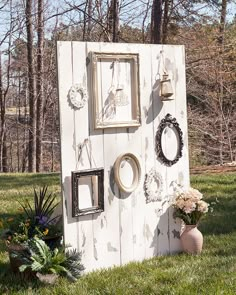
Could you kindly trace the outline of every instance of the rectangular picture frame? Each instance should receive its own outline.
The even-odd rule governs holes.
[[[72,197],[72,217],[76,217],[91,214],[99,213],[104,211],[104,169],[102,168],[97,168],[95,169],[91,169],[79,171],[72,171],[71,175]],[[97,194],[96,199],[97,197],[97,205],[92,206],[88,207],[82,209],[80,208],[81,198],[87,196],[80,196],[79,191],[80,180],[83,178],[95,177],[94,176],[98,177],[97,178],[95,190]]]
[[[141,125],[140,102],[139,79],[139,54],[135,53],[114,53],[92,52],[92,83],[94,126],[95,129],[99,129],[119,127],[133,127]]]

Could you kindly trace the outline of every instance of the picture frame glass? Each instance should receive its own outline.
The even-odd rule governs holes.
[[[139,75],[138,54],[123,54],[93,53],[93,93],[94,107],[95,129],[100,128],[138,126],[140,125],[140,111],[139,88]]]

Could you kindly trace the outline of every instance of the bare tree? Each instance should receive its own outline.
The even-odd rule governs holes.
[[[162,23],[162,0],[153,0],[152,12],[151,21],[151,43],[156,44],[160,44],[161,42]]]
[[[34,57],[33,46],[33,28],[32,5],[32,0],[26,0],[26,8],[25,12],[26,18],[27,43],[27,49],[28,71],[28,83],[29,105],[29,137],[28,160],[28,171],[33,173],[36,169],[35,163],[36,141],[36,122],[35,109],[36,111],[35,104],[36,101],[35,96],[35,87],[34,64],[34,60],[33,55]]]
[[[36,86],[37,92],[37,111],[36,134],[36,171],[40,173],[42,166],[42,144],[44,127],[43,120],[43,111],[44,97],[43,76],[44,66],[43,61],[44,61],[43,57],[44,37],[44,23],[43,14],[44,0],[38,0],[37,25],[37,34],[38,38],[37,49],[37,82]]]

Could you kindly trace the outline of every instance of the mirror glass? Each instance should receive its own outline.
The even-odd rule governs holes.
[[[169,124],[171,125],[166,126],[163,130],[161,138],[161,142],[162,150],[164,155],[168,160],[173,161],[176,157],[179,151],[179,137],[178,133],[176,129],[173,125]]]

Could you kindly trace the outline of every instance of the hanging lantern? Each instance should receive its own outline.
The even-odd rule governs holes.
[[[161,96],[162,100],[171,100],[175,99],[172,97],[171,99],[172,94],[173,96],[173,91],[171,83],[171,79],[168,79],[168,74],[165,73],[163,76],[163,79],[161,81]]]

